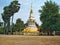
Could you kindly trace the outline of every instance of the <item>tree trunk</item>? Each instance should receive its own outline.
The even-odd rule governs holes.
[[[4,29],[3,33],[6,34],[6,30],[5,26],[6,28],[6,23],[4,21],[4,26],[3,31]]]
[[[10,19],[8,19],[7,26],[8,27],[7,34],[11,33],[10,32]]]
[[[13,34],[13,20],[14,16],[12,16],[12,27],[11,34]]]

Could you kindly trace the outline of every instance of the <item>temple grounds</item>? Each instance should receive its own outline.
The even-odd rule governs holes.
[[[0,35],[0,45],[60,45],[60,36],[27,36],[15,35]]]

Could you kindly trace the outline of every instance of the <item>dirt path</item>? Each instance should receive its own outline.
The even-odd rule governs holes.
[[[0,45],[60,45],[60,36],[26,36],[14,35],[5,35],[7,36],[3,35],[0,35]]]

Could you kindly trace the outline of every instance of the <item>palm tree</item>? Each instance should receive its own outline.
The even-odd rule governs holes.
[[[20,5],[17,0],[13,0],[15,1],[11,2],[10,7],[11,7],[11,11],[13,15],[11,15],[12,17],[12,32],[13,30],[13,21],[14,13],[18,12],[20,8]]]
[[[20,8],[20,5],[17,0],[16,0],[12,2],[11,3],[9,6],[5,6],[4,8],[4,12],[2,14],[2,18],[4,22],[4,26],[5,28],[7,24],[8,30],[7,28],[7,32],[11,32],[10,27],[10,18],[12,15],[12,25],[13,23],[13,17],[14,13],[18,12]],[[12,27],[13,29],[13,24]]]

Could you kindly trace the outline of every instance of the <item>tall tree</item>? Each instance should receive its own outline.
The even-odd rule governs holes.
[[[51,0],[46,2],[46,1],[44,6],[42,6],[42,10],[39,10],[40,13],[42,14],[40,15],[40,19],[42,21],[42,28],[41,29],[42,31],[52,32],[52,31],[55,31],[58,30],[58,28],[60,26],[59,24],[60,24],[59,22],[60,22],[59,18],[60,18],[60,14],[59,14],[59,6],[55,2],[52,2]],[[59,23],[59,24],[58,23]],[[59,26],[58,25],[59,25]],[[60,29],[60,28],[59,28]]]
[[[3,11],[2,16],[4,22],[4,26],[5,28],[7,23],[8,31],[8,32],[12,32],[10,29],[10,18],[12,15],[12,22],[13,24],[13,15],[17,12],[19,11],[20,7],[20,5],[17,0],[15,0],[12,2],[11,3],[9,6],[5,6],[4,9],[4,13]],[[14,25],[12,25],[12,26],[13,26]]]
[[[12,17],[12,29],[11,33],[13,30],[13,16],[14,18],[13,14],[14,16],[14,13],[18,12],[20,8],[20,3],[19,5],[18,0],[13,0],[15,1],[11,2],[10,6],[11,8],[11,12],[13,15],[11,15]]]
[[[10,17],[11,13],[10,10],[11,10],[9,6],[5,6],[7,7],[4,7],[4,12],[2,14],[2,18],[4,22],[4,28],[6,27],[6,24],[8,28],[9,29],[4,29],[4,32],[5,32],[5,30],[7,31],[7,35],[8,33],[8,32],[10,29],[9,30],[10,26]]]

